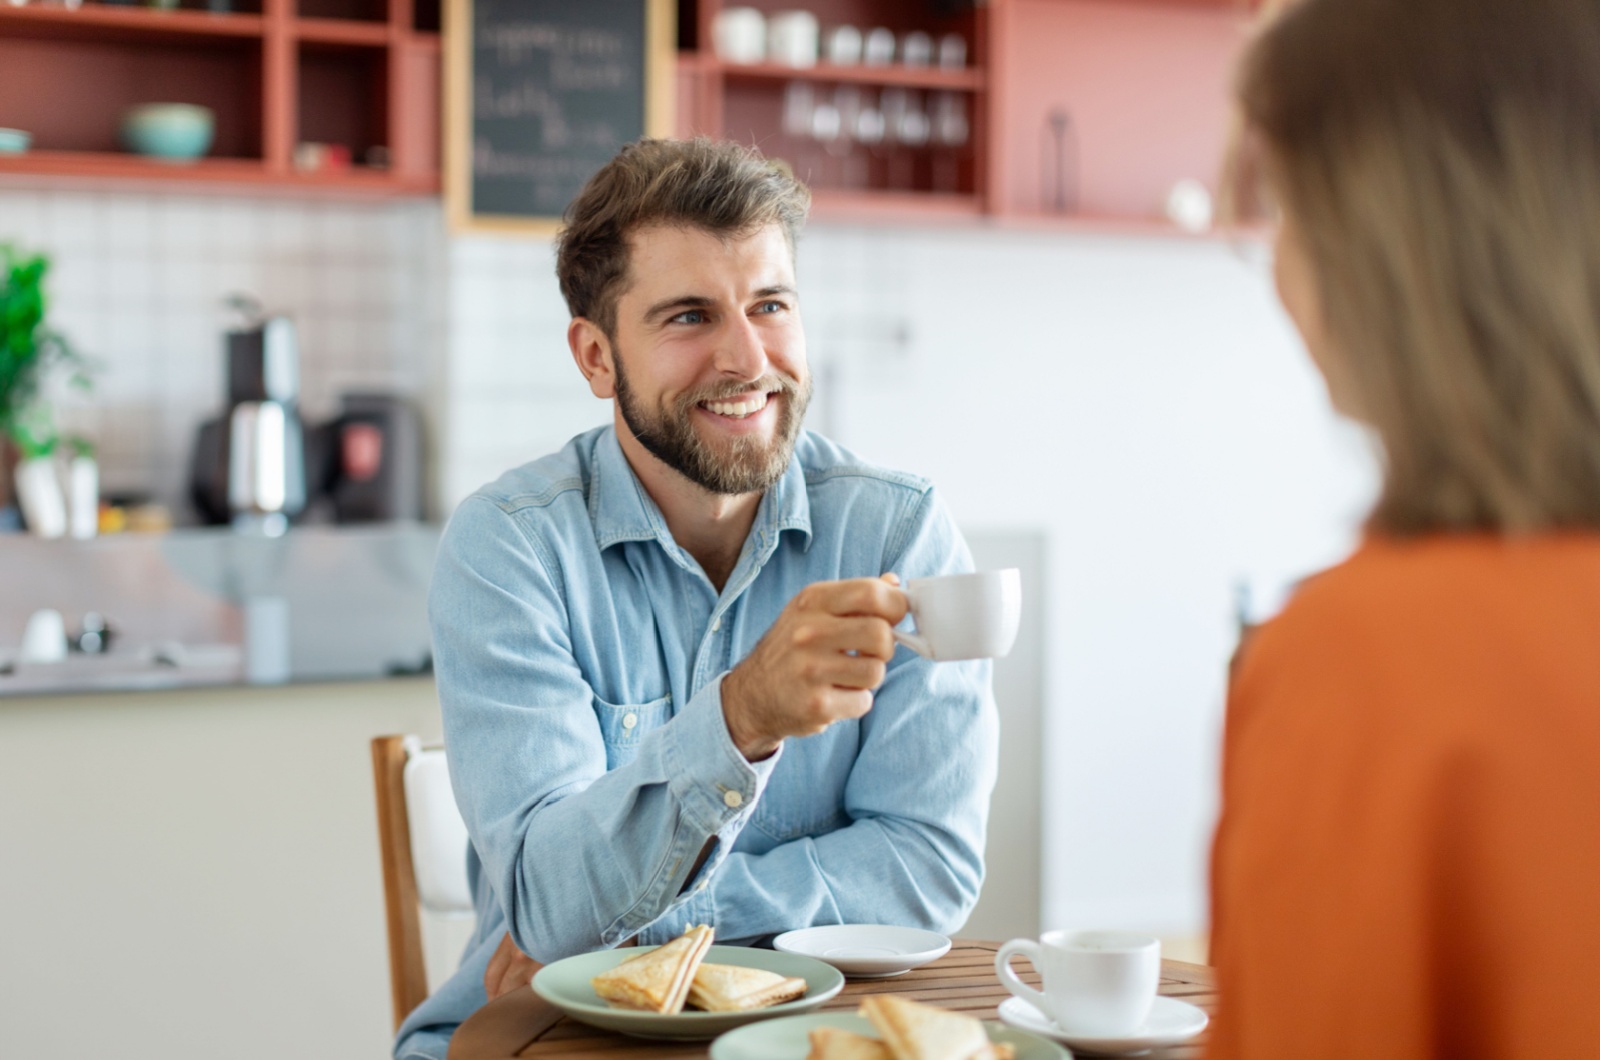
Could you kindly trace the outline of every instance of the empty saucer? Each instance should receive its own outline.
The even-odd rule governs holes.
[[[897,975],[943,956],[951,946],[951,939],[932,931],[885,925],[834,925],[795,930],[778,935],[772,942],[775,949],[814,958],[830,964],[847,975],[858,978],[879,978]]]
[[[1077,1035],[1063,1029],[1028,1002],[1014,996],[999,1005],[999,1018],[1008,1025],[1064,1043],[1076,1053],[1104,1055],[1133,1055],[1185,1041],[1200,1033],[1208,1025],[1209,1017],[1202,1009],[1174,998],[1157,996],[1145,1023],[1133,1034],[1111,1038]]]

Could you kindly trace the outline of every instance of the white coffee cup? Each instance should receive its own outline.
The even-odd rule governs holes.
[[[57,663],[65,660],[68,652],[65,625],[62,613],[50,607],[32,612],[26,624],[19,653],[20,661],[32,663]]]
[[[766,56],[767,21],[761,11],[750,7],[729,7],[719,11],[712,26],[713,42],[717,56],[727,62],[746,64],[760,63]]]
[[[1030,1003],[1067,1033],[1086,1037],[1113,1038],[1135,1034],[1146,1021],[1158,990],[1160,971],[1160,942],[1151,936],[1119,931],[1050,931],[1038,940],[1016,939],[1005,943],[996,954],[996,972],[1002,984],[1014,995]],[[1028,958],[1043,977],[1043,993],[1021,982],[1009,966],[1014,954]]]
[[[902,37],[900,50],[902,63],[908,67],[927,67],[932,61],[934,46],[931,36],[923,31],[910,31]]]
[[[826,57],[830,63],[838,65],[855,65],[861,61],[863,42],[861,31],[853,25],[840,25],[833,28],[828,34],[826,44]]]
[[[1011,649],[1019,628],[1021,608],[1021,582],[1018,568],[913,579],[904,586],[916,631],[893,630],[895,639],[926,658],[940,661],[1004,657]]]
[[[864,37],[862,56],[863,63],[868,66],[888,66],[893,59],[895,48],[895,37],[892,31],[882,26],[870,30]]]
[[[817,17],[809,11],[791,10],[774,13],[769,19],[767,48],[770,61],[795,68],[815,67],[818,58],[820,29]]]

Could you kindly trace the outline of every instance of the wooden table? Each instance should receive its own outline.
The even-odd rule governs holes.
[[[471,1016],[456,1030],[449,1053],[450,1060],[510,1060],[515,1057],[545,1060],[637,1060],[642,1057],[705,1059],[711,1042],[676,1043],[633,1038],[571,1020],[527,988],[502,995]],[[875,993],[900,994],[988,1020],[997,1019],[997,1006],[1010,996],[994,974],[994,957],[1001,943],[958,938],[950,952],[935,962],[897,977],[880,980],[848,979],[842,992],[822,1005],[823,1010],[853,1011],[865,995]],[[1214,1014],[1216,997],[1212,970],[1206,966],[1164,960],[1160,993],[1184,999]],[[1151,1060],[1197,1060],[1202,1055],[1205,1034],[1179,1046],[1156,1050],[1144,1055]],[[1015,961],[1012,966],[1023,980],[1037,987],[1040,980],[1027,961]]]

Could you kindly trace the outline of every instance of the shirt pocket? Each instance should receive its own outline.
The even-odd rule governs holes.
[[[605,745],[608,771],[632,761],[644,736],[664,724],[670,717],[672,698],[670,694],[642,704],[613,704],[594,696],[593,703]]]

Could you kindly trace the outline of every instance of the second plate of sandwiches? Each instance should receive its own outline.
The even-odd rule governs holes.
[[[641,1037],[675,1039],[708,1039],[752,1021],[812,1011],[842,990],[844,976],[830,965],[811,958],[769,950],[713,945],[711,929],[697,926],[663,946],[616,949],[579,955],[546,965],[534,977],[532,987],[541,997],[581,1022]]]

